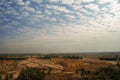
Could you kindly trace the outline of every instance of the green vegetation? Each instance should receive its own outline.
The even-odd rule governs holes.
[[[52,69],[53,68],[49,67],[47,73],[48,75],[51,74]]]
[[[80,80],[120,80],[120,66],[119,62],[116,66],[112,67],[108,66],[110,67],[101,67],[95,70],[96,71],[91,71],[83,69],[78,69],[74,72],[76,73],[80,75],[81,75]]]
[[[78,56],[63,56],[62,58],[74,59],[82,59],[82,57]]]
[[[46,55],[38,58],[41,59],[49,59],[54,58],[58,58],[58,56],[50,55]]]
[[[6,74],[5,79],[6,80],[14,80],[13,74]]]
[[[2,73],[0,71],[0,80],[2,80]]]
[[[49,55],[46,55],[38,57],[40,59],[45,59],[58,58],[63,58],[76,59],[82,59],[82,57],[80,56],[61,56]]]
[[[0,56],[0,60],[25,60],[26,58],[27,57],[17,56]]]
[[[74,72],[76,73],[81,75],[82,76],[91,74],[90,73],[90,71],[89,70],[85,70],[83,67],[82,69],[78,69]]]
[[[42,70],[38,68],[28,68],[30,67],[23,69],[20,73],[17,79],[15,80],[44,80],[45,74],[46,73]]]
[[[98,59],[103,60],[113,61],[117,61],[119,59],[120,61],[120,58],[110,57],[101,57]]]

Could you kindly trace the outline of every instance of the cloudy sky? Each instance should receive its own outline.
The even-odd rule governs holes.
[[[113,51],[120,51],[120,0],[0,0],[0,53],[36,53],[67,52],[94,52]]]

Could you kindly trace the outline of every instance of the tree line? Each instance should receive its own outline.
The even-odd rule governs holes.
[[[12,57],[6,56],[0,56],[0,60],[25,60],[26,58],[27,57],[17,56]]]
[[[119,59],[120,61],[120,58],[116,58],[112,57],[114,58],[108,57],[101,57],[98,59],[103,60],[113,61],[117,61]]]

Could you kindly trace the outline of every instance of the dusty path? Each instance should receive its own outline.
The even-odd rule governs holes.
[[[49,60],[45,60],[39,59],[41,60],[35,59],[27,59],[29,60],[21,61],[19,65],[19,66],[23,65],[29,67],[40,67],[44,66],[53,68],[63,70],[63,66],[59,65],[61,64],[56,64],[53,62]]]

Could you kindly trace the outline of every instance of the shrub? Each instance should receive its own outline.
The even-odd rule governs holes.
[[[13,74],[6,74],[5,76],[5,80],[13,80],[14,79]],[[2,80],[2,79],[1,78],[1,80]]]
[[[27,69],[23,69],[20,73],[17,79],[18,80],[44,80],[45,74],[45,72],[38,68],[25,68]]]

